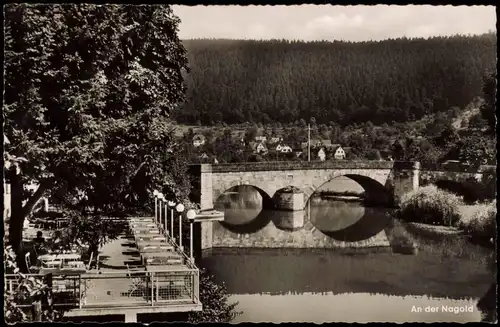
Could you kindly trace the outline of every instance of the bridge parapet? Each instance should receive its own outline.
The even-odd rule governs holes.
[[[300,162],[279,161],[269,162],[251,162],[223,164],[217,164],[211,165],[211,172],[217,173],[236,172],[274,171],[297,170],[347,169],[390,169],[394,168],[399,169],[418,169],[419,162],[404,162],[382,161],[350,161],[339,160],[337,161],[322,161]]]
[[[438,172],[441,171],[446,172],[469,173],[481,173],[485,171],[496,171],[496,166],[488,165],[474,166],[476,165],[469,165],[461,163],[449,163],[445,164],[435,163],[421,163],[421,170]]]

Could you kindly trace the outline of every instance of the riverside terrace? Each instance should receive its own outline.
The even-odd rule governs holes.
[[[181,233],[183,219],[175,219],[174,210],[168,215],[166,202],[163,220],[161,214],[163,210],[161,200],[156,207],[158,197],[155,197],[155,217],[135,217],[127,218],[127,231],[117,239],[104,245],[98,255],[96,267],[91,267],[90,260],[84,271],[73,269],[62,260],[59,267],[48,268],[40,262],[39,272],[27,275],[36,279],[45,279],[52,288],[54,308],[65,308],[65,317],[74,317],[108,315],[125,315],[125,322],[136,322],[137,314],[197,311],[203,310],[199,297],[199,271],[194,262],[192,251],[189,258],[184,252],[182,246],[182,234],[176,239],[180,241],[175,244],[174,232]],[[191,224],[195,221],[221,219],[220,215],[198,215],[188,210],[187,216]],[[7,290],[14,290],[18,283],[18,275],[5,275]],[[178,218],[182,216],[183,207],[179,210],[181,205],[177,205]],[[24,307],[29,308],[32,304],[26,303]],[[37,269],[33,265],[30,270]],[[188,246],[192,250],[192,243]]]

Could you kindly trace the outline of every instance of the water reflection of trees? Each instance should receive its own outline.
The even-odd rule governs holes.
[[[260,250],[254,253],[248,249],[243,253],[236,252],[230,255],[228,251],[219,253],[215,250],[211,256],[204,259],[202,265],[209,267],[219,281],[224,281],[231,294],[258,294],[262,293],[283,295],[293,291],[298,294],[327,292],[331,294],[354,293],[374,293],[401,296],[425,296],[458,299],[474,297],[479,298],[488,290],[492,277],[472,259],[464,259],[457,263],[457,259],[422,253],[417,256],[394,255],[390,253],[367,251],[369,255],[343,255],[334,250],[312,251],[290,249]]]
[[[254,186],[242,185],[230,189],[223,193],[216,201],[214,207],[218,210],[224,211],[225,215],[225,223],[232,225],[242,225],[250,222],[260,214],[264,207],[264,198]]]

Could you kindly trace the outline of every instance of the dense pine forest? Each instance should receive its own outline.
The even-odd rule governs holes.
[[[239,40],[188,40],[183,42],[187,50],[191,71],[186,77],[188,92],[187,102],[174,113],[176,121],[183,124],[210,125],[218,123],[233,124],[248,122],[267,124],[274,122],[298,124],[300,120],[345,126],[370,122],[376,125],[400,123],[417,120],[430,114],[445,113],[454,108],[464,108],[477,97],[483,95],[483,82],[485,75],[494,70],[496,65],[496,33],[477,36],[436,37],[428,39],[411,39],[405,38],[365,42],[308,42],[279,40],[261,41]]]

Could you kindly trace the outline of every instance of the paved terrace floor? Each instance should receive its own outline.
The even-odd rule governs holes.
[[[94,269],[90,271],[90,275],[95,275],[96,279],[92,279],[88,286],[85,307],[99,306],[105,304],[110,306],[137,305],[147,305],[151,306],[150,302],[151,296],[146,290],[137,290],[133,291],[134,288],[132,279],[127,277],[127,263],[132,271],[145,271],[145,267],[142,265],[140,255],[133,238],[122,234],[119,238],[108,243],[103,246],[100,252],[99,265],[99,270]],[[188,294],[180,292],[173,298],[173,294],[169,293],[169,299],[184,302],[192,302]],[[185,264],[182,264],[171,267],[177,269],[189,269]]]

